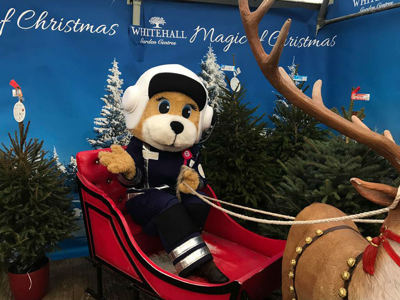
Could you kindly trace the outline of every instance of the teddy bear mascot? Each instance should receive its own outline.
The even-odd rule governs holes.
[[[195,190],[201,190],[205,184],[205,178],[199,159],[199,142],[203,132],[211,126],[213,110],[208,104],[208,92],[197,75],[181,65],[171,64],[157,66],[146,71],[133,86],[128,87],[123,96],[122,103],[127,127],[133,135],[126,151],[120,146],[116,145],[111,146],[111,152],[99,152],[99,160],[111,173],[118,174],[120,182],[127,187],[129,201],[125,206],[135,222],[143,226],[146,233],[159,235],[162,243],[180,276],[185,277],[196,275],[206,278],[210,283],[223,283],[229,280],[216,266],[212,256],[200,233],[209,212],[209,206],[205,204],[197,197],[191,194],[185,183]]]

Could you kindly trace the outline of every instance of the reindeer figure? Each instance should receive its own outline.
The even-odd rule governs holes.
[[[284,300],[329,300],[333,299],[386,300],[400,299],[400,207],[390,211],[382,226],[380,237],[363,239],[353,221],[344,221],[307,225],[293,225],[290,230],[283,258],[282,275],[282,291]],[[255,12],[250,12],[247,0],[239,0],[240,13],[249,43],[255,58],[263,74],[276,89],[293,104],[328,126],[357,141],[366,145],[387,159],[400,172],[400,148],[394,141],[389,131],[385,131],[383,136],[372,131],[356,117],[352,116],[352,122],[345,119],[328,109],[323,103],[321,95],[322,82],[318,80],[313,86],[312,98],[308,97],[297,88],[283,68],[278,67],[279,60],[291,23],[290,19],[285,22],[275,45],[269,55],[265,52],[258,36],[258,23],[273,4],[273,0],[264,0]],[[366,182],[353,177],[350,182],[362,196],[375,203],[388,207],[400,195],[397,188],[382,184]],[[342,217],[344,213],[329,205],[316,203],[307,207],[298,214],[295,220],[309,220]]]

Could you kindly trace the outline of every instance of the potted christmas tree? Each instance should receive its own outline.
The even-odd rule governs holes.
[[[16,300],[37,300],[42,298],[47,291],[48,285],[49,263],[46,253],[54,249],[59,241],[68,237],[74,228],[73,215],[71,208],[71,202],[68,196],[69,190],[65,187],[61,172],[57,168],[53,160],[48,159],[45,152],[42,148],[43,143],[35,139],[27,139],[29,123],[25,130],[22,121],[19,125],[19,135],[16,131],[14,138],[9,134],[11,146],[7,147],[3,143],[0,152],[0,261],[8,270],[11,289]]]

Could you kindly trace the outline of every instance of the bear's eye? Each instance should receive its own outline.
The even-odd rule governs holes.
[[[182,116],[185,118],[189,118],[192,112],[192,107],[189,105],[185,105],[182,110]]]
[[[165,114],[169,112],[170,108],[170,104],[168,100],[164,98],[159,100],[161,101],[160,102],[158,106],[159,111],[161,114]]]

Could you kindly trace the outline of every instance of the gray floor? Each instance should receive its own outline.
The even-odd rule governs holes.
[[[96,289],[96,271],[92,264],[85,258],[78,258],[59,261],[54,261],[50,262],[50,288],[48,293],[42,300],[87,300],[94,299],[84,293],[87,287]],[[107,300],[134,299],[139,299],[132,290],[126,288],[129,282],[123,277],[105,268],[104,272],[104,293]],[[13,300],[9,287],[7,275],[4,272],[0,272],[0,300]]]
[[[96,288],[96,271],[92,264],[85,258],[70,259],[50,262],[50,288],[48,293],[42,300],[92,300],[92,298],[84,292],[87,287],[94,289]],[[153,298],[143,294],[137,294],[133,289],[128,289],[129,281],[124,277],[104,267],[103,275],[104,291],[104,295],[107,300],[152,300]],[[9,287],[7,274],[0,271],[0,300],[13,300]],[[276,291],[265,300],[276,300],[281,299],[280,291]]]

